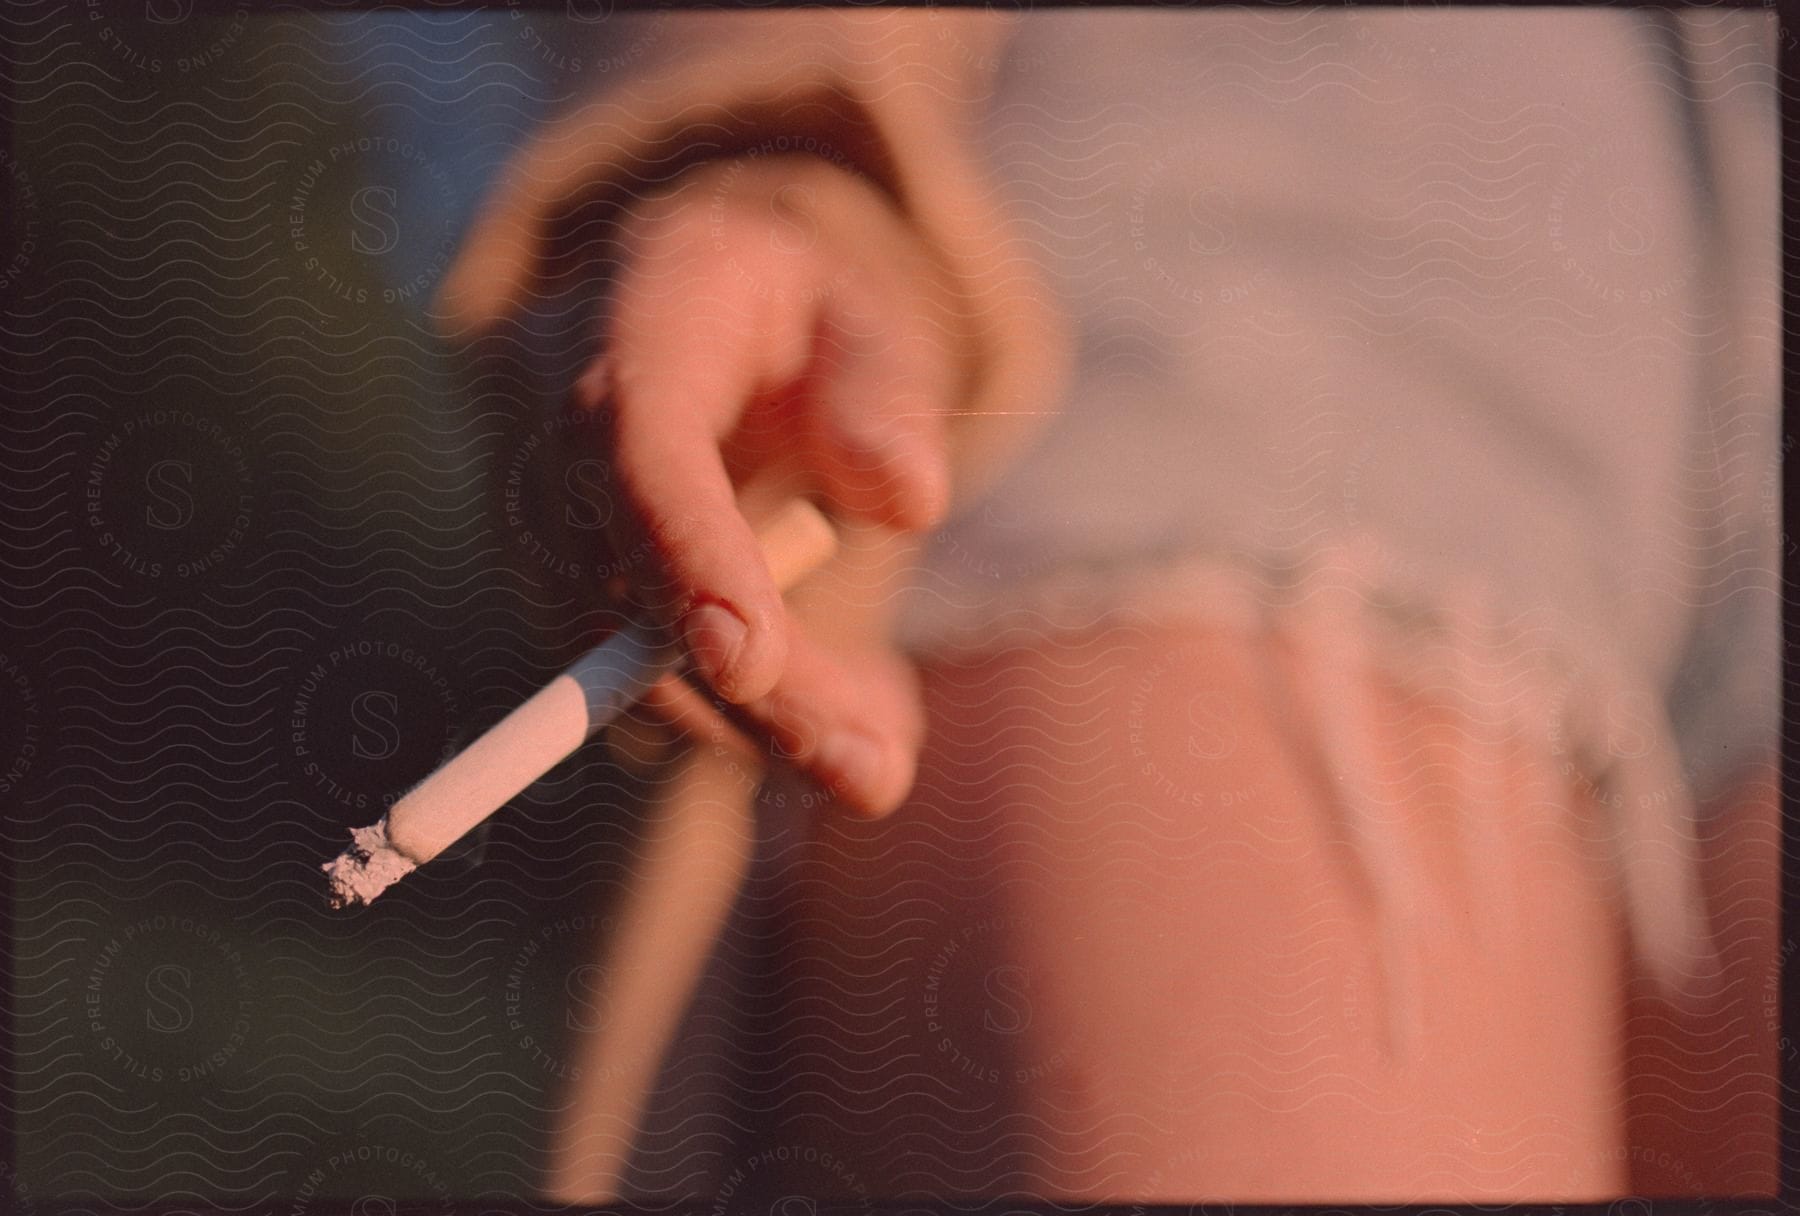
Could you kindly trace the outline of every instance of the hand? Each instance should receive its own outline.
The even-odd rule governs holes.
[[[619,233],[624,258],[603,321],[600,353],[576,385],[576,404],[604,416],[617,506],[649,550],[658,575],[636,589],[643,605],[676,625],[700,673],[732,709],[732,717],[813,776],[849,808],[873,815],[893,809],[908,793],[923,725],[912,671],[885,641],[885,607],[903,563],[901,537],[933,526],[946,510],[951,490],[944,415],[964,390],[971,360],[947,277],[888,197],[869,180],[814,156],[768,156],[709,162],[683,173],[668,191],[628,208]],[[752,481],[767,494],[811,490],[846,527],[844,554],[821,581],[837,590],[828,607],[813,601],[814,622],[782,602],[763,563],[739,494]]]

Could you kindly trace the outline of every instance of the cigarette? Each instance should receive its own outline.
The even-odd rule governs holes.
[[[643,626],[628,626],[592,650],[398,800],[379,823],[351,830],[352,846],[320,868],[327,874],[333,908],[370,902],[396,882],[435,857],[549,771],[664,676],[681,671],[688,661],[679,647],[659,631]],[[836,548],[835,534],[819,511],[803,499],[790,499],[762,524],[757,535],[775,584],[784,592],[828,559]]]

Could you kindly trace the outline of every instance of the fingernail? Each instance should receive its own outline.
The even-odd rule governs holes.
[[[823,771],[834,793],[847,789],[853,789],[865,797],[879,794],[884,765],[884,749],[877,741],[859,730],[848,729],[826,737],[819,745],[816,754],[816,767]]]
[[[722,695],[729,697],[732,671],[747,636],[747,625],[735,612],[720,603],[706,602],[691,609],[684,618],[683,633],[689,651],[700,673]]]

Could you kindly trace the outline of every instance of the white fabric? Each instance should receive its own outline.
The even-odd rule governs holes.
[[[1436,631],[1467,672],[1531,669],[1530,695],[1502,710],[1538,714],[1538,736],[1565,739],[1575,767],[1619,814],[1627,905],[1642,952],[1672,986],[1710,969],[1694,869],[1693,794],[1710,798],[1742,762],[1772,758],[1776,741],[1777,201],[1772,18],[1745,11],[1679,19],[1624,10],[1067,11],[1030,17],[1013,49],[987,129],[991,156],[1077,325],[1080,360],[1063,412],[997,488],[940,533],[903,619],[915,648],[1016,643],[1020,630],[1077,628],[1118,610],[1175,616],[1310,611],[1303,589],[1335,584],[1351,592],[1349,636],[1401,671]],[[1316,746],[1346,774],[1341,812],[1358,823],[1354,723],[1315,713]],[[1401,908],[1408,889],[1375,825],[1363,824],[1361,861]]]
[[[987,128],[991,156],[1076,323],[1081,353],[1069,398],[1030,456],[938,538],[908,622],[914,644],[928,648],[948,617],[1008,602],[1033,575],[1165,562],[1196,553],[1279,570],[1359,535],[1372,536],[1411,585],[1481,584],[1503,612],[1557,619],[1572,644],[1602,645],[1681,722],[1690,775],[1709,790],[1744,756],[1773,749],[1776,705],[1777,258],[1772,17],[1746,11],[1689,18],[1678,55],[1663,18],[1620,10],[1067,11],[1035,14],[1024,23]]]

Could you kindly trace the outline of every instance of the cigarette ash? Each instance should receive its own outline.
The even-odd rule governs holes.
[[[331,907],[341,908],[357,903],[368,903],[417,867],[414,862],[388,843],[387,821],[385,817],[371,826],[351,829],[353,845],[335,859],[320,866],[329,879]]]

